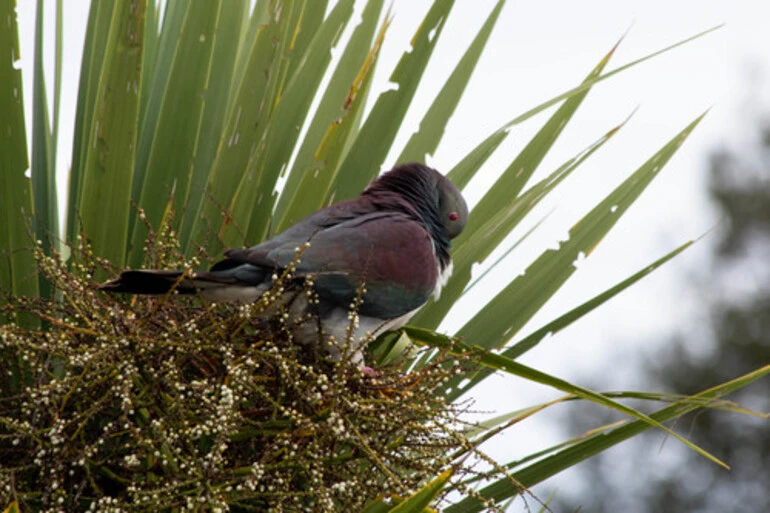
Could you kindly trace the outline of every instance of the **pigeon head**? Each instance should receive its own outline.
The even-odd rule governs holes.
[[[461,193],[450,180],[437,173],[439,178],[437,185],[439,196],[439,218],[447,235],[452,239],[458,236],[463,230],[467,221],[468,215],[468,210],[467,205]]]
[[[374,202],[382,205],[386,208],[392,208],[402,210],[420,219],[431,234],[442,266],[448,264],[450,241],[461,233],[466,223],[468,215],[468,208],[461,193],[450,180],[434,169],[418,163],[409,163],[400,165],[385,173],[376,180],[361,195],[367,196]]]

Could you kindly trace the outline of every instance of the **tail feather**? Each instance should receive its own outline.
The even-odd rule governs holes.
[[[194,294],[201,290],[221,287],[231,284],[233,280],[227,277],[204,272],[194,274],[192,278],[182,278],[182,271],[157,270],[125,270],[118,277],[103,284],[98,288],[108,292],[117,293],[157,295],[167,293],[173,289],[182,294]]]

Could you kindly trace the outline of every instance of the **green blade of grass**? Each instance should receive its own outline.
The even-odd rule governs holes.
[[[190,190],[180,233],[180,246],[191,257],[190,239],[194,222],[204,200],[203,194],[215,159],[220,137],[229,114],[228,107],[232,102],[232,98],[236,85],[234,81],[236,58],[243,39],[243,33],[249,25],[243,21],[248,19],[249,0],[228,0],[220,13],[220,19],[216,29],[211,69],[207,89],[203,94],[204,110],[190,184]]]
[[[38,297],[39,286],[35,259],[29,250],[32,244],[28,232],[33,213],[33,201],[31,181],[26,174],[29,167],[23,100],[22,78],[19,64],[20,54],[16,7],[14,0],[0,0],[0,18],[5,26],[0,32],[0,113],[0,174],[0,304],[4,303],[7,295]],[[3,374],[0,378],[0,388],[11,394],[19,393],[23,384],[30,384],[29,368],[21,359],[16,350],[7,349],[4,343],[0,356],[5,365]],[[0,314],[0,326],[12,321],[31,327],[38,326],[37,322],[30,317],[14,316],[10,319]]]
[[[144,44],[142,83],[140,88],[143,93],[140,99],[140,120],[145,119],[149,100],[152,95],[147,93],[151,90],[152,80],[155,75],[158,55],[160,51],[159,47],[160,41],[160,7],[155,0],[148,0]]]
[[[90,240],[94,254],[122,267],[125,257],[130,205],[130,195],[136,147],[139,104],[139,87],[141,80],[142,49],[146,0],[122,0],[115,3],[104,60],[95,101],[94,119],[88,139],[83,177],[83,189],[80,208],[84,232]],[[109,222],[104,221],[107,211],[111,217]]]
[[[62,81],[62,62],[63,40],[63,5],[62,0],[56,0],[55,36],[54,79],[53,104],[52,139],[52,158],[54,173],[56,169],[60,112]],[[57,200],[57,224],[55,233],[59,235],[58,216],[58,198]]]
[[[515,359],[534,347],[547,336],[557,333],[640,280],[679,254],[692,245],[694,241],[689,241],[617,284],[537,330],[501,353],[506,358]],[[476,371],[449,379],[445,387],[447,400],[451,402],[470,390],[493,372],[487,368],[481,368]],[[461,387],[458,385],[466,379],[470,380]]]
[[[143,60],[142,87],[140,98],[139,126],[133,179],[130,198],[135,202],[139,203],[141,195],[154,137],[166,94],[168,83],[185,19],[196,9],[193,2],[170,1],[166,3],[160,33],[157,38],[155,50]],[[129,214],[128,241],[135,230],[137,212],[132,208]],[[145,41],[153,44],[153,37],[145,37]],[[151,17],[154,13],[148,11],[147,17]],[[165,206],[168,193],[162,202]]]
[[[323,201],[323,197],[317,198],[319,191],[325,191],[328,186],[319,186],[313,178],[318,175],[322,179],[334,173],[336,167],[322,166],[316,161],[315,156],[329,126],[345,117],[350,107],[348,97],[351,87],[364,65],[372,60],[372,44],[384,0],[375,0],[367,3],[362,14],[362,21],[355,29],[338,63],[305,135],[275,209],[276,231],[280,232],[317,208]]]
[[[292,57],[288,63],[286,74],[287,83],[293,78],[301,63],[307,54],[309,48],[319,29],[323,23],[328,4],[328,0],[316,0],[308,1],[306,0],[297,20],[289,47]]]
[[[404,329],[411,339],[418,343],[448,350],[451,354],[468,355],[479,364],[534,382],[580,397],[645,422],[652,426],[662,430],[699,454],[729,470],[729,466],[717,458],[649,416],[599,393],[573,384],[565,380],[524,365],[504,356],[488,352],[483,347],[476,345],[471,346],[454,339],[425,330],[408,327]]]
[[[295,191],[285,191],[293,196],[278,231],[282,230],[303,217],[325,206],[324,200],[337,172],[339,162],[343,158],[347,142],[354,136],[358,116],[363,110],[381,46],[388,26],[388,22],[384,23],[376,40],[349,88],[338,118],[331,121],[313,156],[313,164],[301,174]]]
[[[234,224],[236,230],[244,235],[235,245],[242,245],[245,241],[244,229],[239,224],[242,220],[234,220],[228,210],[250,161],[254,157],[273,109],[280,80],[279,73],[283,50],[289,44],[286,40],[293,33],[290,14],[295,8],[295,0],[286,0],[279,13],[274,3],[266,2],[267,13],[265,22],[255,27],[255,35],[253,39],[244,38],[237,60],[233,93],[234,99],[219,139],[200,210],[195,215],[188,246],[193,248],[195,244],[205,241],[205,245],[214,255],[224,244],[221,238],[222,230]],[[258,201],[260,193],[252,189],[252,201]]]
[[[56,192],[54,152],[48,106],[43,55],[44,26],[43,1],[38,0],[35,30],[35,44],[33,90],[32,156],[31,163],[31,172],[35,219],[33,227],[36,239],[44,242],[44,250],[50,255],[51,246],[57,240],[58,230],[58,204]],[[50,283],[41,276],[40,283],[40,294],[44,297],[50,297],[51,291]]]
[[[184,19],[173,57],[154,133],[151,138],[151,144],[138,202],[148,223],[157,230],[172,188],[174,192],[173,211],[180,212],[187,201],[203,118],[205,95],[208,89],[216,31],[221,11],[227,8],[221,0],[211,0],[189,11]],[[128,261],[129,266],[135,268],[140,266],[145,256],[144,241],[148,234],[145,222],[134,224]]]
[[[246,231],[249,244],[263,240],[270,227],[276,195],[273,191],[280,173],[287,165],[299,135],[299,129],[307,117],[309,108],[331,60],[331,51],[337,44],[340,36],[353,14],[353,0],[341,0],[334,7],[309,46],[307,54],[283,93],[269,122],[269,128],[249,164],[242,180],[231,203],[232,215]],[[233,245],[238,242],[237,237],[228,237],[226,232],[223,239]],[[260,191],[259,197],[255,198],[254,191]]]
[[[101,73],[103,67],[113,10],[116,4],[112,2],[92,2],[90,7],[80,73],[72,152],[72,163],[69,176],[68,195],[66,214],[66,236],[68,241],[75,242],[80,228],[79,221],[84,176],[89,143],[89,136],[92,132],[95,116],[94,112]]]
[[[451,468],[444,471],[407,498],[403,499],[399,497],[391,497],[392,504],[387,503],[382,499],[378,499],[368,505],[364,508],[363,513],[426,513],[431,510],[427,509],[447,484],[451,478],[454,472]]]
[[[570,230],[568,240],[560,244],[559,249],[546,251],[526,269],[525,273],[517,277],[484,308],[459,330],[458,335],[469,340],[480,341],[480,345],[488,349],[500,347],[518,331],[566,281],[576,269],[574,263],[581,254],[587,257],[656,176],[694,129],[703,117],[705,113],[692,122],[605,198]]]
[[[465,157],[469,164],[479,160],[486,160],[489,155],[506,136],[510,129],[562,101],[589,90],[596,84],[624,71],[632,68],[649,60],[702,37],[720,28],[723,25],[719,25],[668,46],[630,62],[603,75],[597,76],[582,83],[578,86],[556,96],[519,115],[503,125],[489,136]],[[458,164],[448,176],[461,190],[468,183],[480,166]]]
[[[488,229],[490,217],[498,215],[501,210],[509,209],[513,198],[517,198],[527,182],[553,145],[588,93],[589,88],[570,98],[558,109],[512,162],[501,176],[473,209],[468,218],[468,222],[464,231],[454,242],[453,260],[454,264],[453,274],[442,290],[441,298],[434,303],[429,303],[415,318],[413,322],[422,326],[436,328],[470,281],[470,270],[474,263],[481,262],[491,253],[524,216],[525,212],[521,210],[520,215],[509,216],[508,220],[501,224],[497,221],[493,232]],[[589,73],[582,83],[593,80],[601,74],[617,47],[617,43]],[[530,203],[530,208],[534,207],[536,203]],[[502,128],[499,133],[506,132]]]
[[[337,201],[355,197],[378,174],[412,100],[437,41],[439,40],[446,20],[454,4],[454,0],[436,0],[424,18],[412,40],[412,49],[403,54],[397,66],[390,77],[390,81],[398,86],[381,94],[345,157],[327,195],[326,202],[333,198]]]
[[[453,474],[453,469],[450,468],[444,471],[390,511],[390,513],[422,513],[435,499],[449,481]]]
[[[454,112],[463,94],[502,10],[506,0],[499,0],[489,15],[476,37],[466,51],[419,124],[419,128],[411,137],[398,158],[396,162],[425,161],[426,154],[433,155],[443,136],[447,123]]]
[[[608,433],[598,432],[592,436],[559,452],[538,461],[512,475],[516,481],[526,487],[531,487],[581,462],[651,428],[649,423],[637,420],[612,430]],[[658,423],[671,421],[702,407],[701,400],[714,400],[744,387],[770,374],[770,366],[764,366],[743,376],[704,391],[694,396],[698,401],[687,399],[663,408],[649,416]],[[507,479],[500,479],[478,491],[480,497],[498,503],[522,492]],[[445,509],[445,513],[473,513],[484,511],[487,507],[477,498],[468,497]]]
[[[509,132],[501,129],[494,132],[472,150],[447,173],[447,177],[461,190],[465,188],[475,174],[507,137]]]

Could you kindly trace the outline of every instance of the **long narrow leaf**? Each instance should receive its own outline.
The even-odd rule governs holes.
[[[508,358],[515,359],[534,347],[549,334],[553,335],[568,326],[654,271],[692,245],[694,241],[689,241],[617,284],[537,330],[501,353]],[[447,400],[454,401],[492,373],[489,368],[481,368],[469,374],[451,378],[446,384]],[[463,386],[459,388],[459,383],[467,379]]]
[[[447,173],[447,177],[461,190],[465,188],[481,167],[507,137],[509,132],[501,129],[494,132],[472,150]]]
[[[83,178],[83,190],[80,208],[84,231],[90,240],[95,254],[121,267],[124,260],[130,208],[130,194],[136,147],[143,37],[146,0],[122,0],[115,3],[104,60],[105,64],[101,71],[98,90],[95,100],[95,116],[89,136]],[[109,213],[109,222],[104,221]]]
[[[259,242],[265,237],[270,227],[276,195],[273,191],[280,173],[287,165],[299,135],[298,127],[303,125],[318,86],[331,60],[331,52],[338,42],[339,37],[353,14],[353,0],[340,0],[334,7],[309,46],[307,54],[283,93],[269,122],[269,129],[250,162],[231,204],[232,215],[246,229],[248,242]],[[225,242],[237,243],[235,238],[228,239],[224,233]],[[263,192],[255,198],[256,189]]]
[[[630,69],[655,57],[698,39],[720,28],[719,25],[656,51],[630,62],[603,75],[597,76],[526,111],[503,125],[489,136],[465,157],[461,163],[456,166],[448,176],[462,190],[481,165],[474,165],[477,161],[484,161],[505,138],[510,129],[560,102],[590,89],[596,84],[624,71]]]
[[[503,128],[510,128],[530,118],[556,104],[564,100],[589,89],[594,85],[646,61],[682,46],[720,29],[724,25],[718,25],[679,41],[673,44],[651,53],[608,72],[548,100],[518,116],[506,124]]]
[[[466,355],[472,354],[472,358],[477,362],[492,369],[499,370],[521,378],[548,386],[567,393],[575,395],[645,422],[664,431],[704,457],[728,469],[727,465],[717,458],[647,415],[614,400],[600,393],[573,384],[562,379],[537,370],[514,361],[504,356],[488,352],[479,346],[469,346],[455,339],[438,335],[428,331],[411,328],[404,328],[412,340],[419,343],[448,350],[453,354]]]
[[[141,88],[142,94],[140,100],[140,120],[145,119],[146,113],[150,98],[153,95],[147,93],[150,91],[152,80],[155,75],[154,70],[156,69],[160,40],[160,7],[156,0],[148,0],[145,31],[144,45],[143,68]]]
[[[303,8],[299,13],[299,17],[295,26],[290,43],[288,48],[292,55],[287,68],[286,77],[287,83],[292,80],[302,61],[304,60],[309,48],[319,29],[324,21],[324,17],[328,6],[328,0],[305,0]]]
[[[115,2],[91,2],[82,57],[78,93],[77,108],[75,118],[75,128],[73,137],[72,162],[69,178],[66,217],[66,238],[73,242],[79,232],[79,218],[85,169],[89,143],[95,117],[95,106],[101,73],[103,68],[113,10],[115,6]]]
[[[503,235],[522,220],[542,199],[551,192],[577,168],[616,134],[623,125],[619,125],[608,132],[580,153],[563,164],[547,177],[531,187],[523,194],[489,217],[478,232],[473,235],[470,242],[463,245],[454,252],[453,259],[455,267],[453,274],[454,282],[451,278],[448,284],[455,286],[459,283],[468,284],[471,280],[471,267],[477,251],[475,245],[482,245],[490,239],[501,241]],[[412,320],[411,324],[434,328],[433,324],[438,323],[445,314],[442,310],[431,310],[425,314],[421,312]],[[436,355],[430,354],[425,356],[416,363],[419,368]],[[464,293],[467,287],[458,292],[453,288],[448,292],[458,297]],[[442,288],[442,295],[446,292]]]
[[[140,199],[154,138],[167,90],[169,80],[185,20],[196,9],[193,2],[170,1],[166,3],[161,30],[156,42],[150,37],[145,37],[145,41],[157,45],[143,62],[140,102],[138,139],[131,192],[131,199],[137,203]],[[137,222],[135,209],[132,209],[129,214],[128,238],[134,233]],[[164,206],[169,192],[162,203]],[[147,13],[152,18],[153,12]]]
[[[426,154],[433,155],[441,140],[447,124],[462,96],[501,12],[506,0],[499,0],[474,40],[468,48],[419,124],[419,129],[413,134],[398,158],[396,162],[424,161]]]
[[[55,34],[54,78],[53,105],[52,134],[52,158],[54,173],[55,174],[57,163],[58,136],[60,123],[60,112],[62,81],[62,62],[63,40],[63,7],[62,0],[56,0],[56,7]],[[58,219],[58,197],[57,199],[57,224],[55,233],[59,234]]]
[[[5,508],[3,513],[20,513],[20,510],[19,505],[17,500],[14,500],[9,503],[7,507]]]
[[[454,250],[453,259],[455,267],[452,278],[441,292],[458,298],[471,280],[471,268],[479,254],[489,250],[483,247],[491,241],[496,245],[535,207],[576,169],[614,136],[623,125],[619,125],[609,131],[580,153],[563,164],[547,177],[531,187],[523,194],[510,202],[488,217],[478,230],[469,239],[467,243],[463,244]],[[445,315],[452,303],[442,303],[443,297],[440,301],[432,305],[429,311],[419,313],[411,323],[435,328]]]
[[[281,231],[306,215],[317,209],[316,205],[322,203],[323,199],[314,199],[319,195],[319,186],[310,178],[319,175],[331,175],[337,166],[319,166],[315,158],[316,151],[319,147],[329,126],[345,115],[346,109],[351,102],[348,97],[352,85],[356,81],[362,67],[373,59],[372,43],[384,0],[375,0],[367,3],[362,14],[362,21],[355,29],[331,78],[307,131],[275,209],[276,231]],[[321,187],[320,191],[325,191],[327,187]],[[379,44],[374,47],[379,48]]]
[[[0,32],[0,110],[3,114],[0,118],[0,191],[2,195],[3,213],[0,223],[0,253],[2,257],[0,268],[0,288],[3,292],[21,295],[36,296],[38,292],[36,266],[31,254],[23,250],[32,244],[28,234],[29,223],[33,214],[32,184],[26,174],[29,168],[23,104],[21,73],[18,67],[20,54],[15,4],[14,0],[1,0],[0,5],[0,18],[7,27]]]
[[[257,39],[258,31],[263,30],[262,26],[271,24],[273,19],[271,10],[274,4],[268,1],[257,1],[254,7],[250,17],[243,19],[243,25],[241,29],[241,40],[237,49],[236,62],[233,78],[233,85],[236,92],[242,81],[248,66],[249,58],[251,57],[252,43]],[[228,117],[232,110],[236,99],[236,95],[232,95],[227,107]]]
[[[554,400],[503,414],[494,417],[474,424],[462,433],[469,439],[470,445],[477,446],[490,438],[490,433],[495,434],[505,427],[519,422],[553,405],[561,403],[574,396],[568,395]],[[467,449],[463,448],[462,452],[465,453]]]
[[[243,58],[243,71],[236,69],[234,79],[239,80],[234,89],[234,100],[218,142],[216,156],[212,165],[200,210],[196,213],[190,237],[190,246],[204,240],[210,252],[216,252],[216,238],[226,228],[234,227],[237,233],[245,235],[244,230],[239,223],[246,220],[234,220],[228,210],[251,158],[255,157],[274,106],[276,90],[280,81],[279,70],[283,47],[288,47],[287,39],[292,34],[289,13],[294,10],[294,0],[286,0],[278,11],[273,2],[268,2],[267,18],[265,23],[256,27],[256,38],[243,41],[244,48],[239,51],[239,60]],[[233,235],[229,235],[229,245],[242,245],[246,240],[239,240],[233,244]],[[255,191],[243,191],[258,195],[251,201],[260,201],[260,194]]]
[[[214,45],[211,70],[207,90],[203,93],[204,109],[190,184],[190,190],[180,233],[180,244],[184,251],[190,253],[190,239],[194,221],[201,208],[204,198],[202,193],[205,189],[207,184],[225,122],[228,117],[228,105],[232,103],[233,91],[237,88],[234,79],[236,57],[243,38],[243,32],[248,26],[244,21],[247,17],[249,4],[248,0],[227,0],[220,12],[220,18],[214,37]]]
[[[44,248],[49,255],[49,246],[57,240],[58,230],[58,204],[56,190],[54,152],[48,106],[43,60],[43,38],[44,34],[43,19],[43,0],[38,0],[35,33],[35,46],[33,92],[32,163],[31,171],[35,218],[34,228],[35,236],[38,240],[45,241]],[[50,297],[51,287],[47,280],[40,279],[40,293],[45,297]]]
[[[507,221],[496,223],[494,232],[489,230],[489,218],[510,205],[522,190],[585,98],[589,90],[587,89],[570,98],[558,109],[512,162],[501,176],[472,210],[465,231],[454,242],[454,271],[448,282],[442,290],[442,297],[434,304],[430,304],[418,314],[413,323],[436,328],[440,322],[463,291],[470,280],[470,271],[473,264],[482,262],[497,246],[510,231],[523,217],[524,211],[521,215],[509,216]],[[617,47],[617,43],[591,71],[582,83],[586,83],[600,76]],[[534,207],[536,203],[530,203],[530,207]]]
[[[216,31],[221,11],[227,8],[221,0],[211,0],[192,10],[185,16],[173,59],[154,134],[151,138],[151,146],[141,186],[141,193],[138,203],[148,223],[158,230],[164,208],[170,196],[170,190],[174,190],[173,210],[180,212],[187,201],[200,134],[204,108],[204,96],[208,88]],[[147,236],[147,229],[144,223],[135,223],[131,237],[131,244],[128,263],[132,267],[139,267],[144,258],[144,241]]]
[[[430,511],[428,507],[435,499],[449,481],[453,474],[453,469],[450,468],[444,471],[410,496],[405,499],[398,497],[391,497],[391,504],[386,503],[383,499],[378,499],[368,505],[364,508],[363,513],[426,513]]]
[[[453,474],[453,469],[449,468],[436,477],[394,508],[390,510],[390,513],[422,513],[437,496],[446,485]]]
[[[651,428],[649,423],[638,420],[624,425],[606,433],[598,433],[553,455],[536,462],[511,476],[525,487],[531,487],[554,475]],[[697,394],[693,398],[701,400],[714,400],[744,387],[770,374],[770,366],[765,366],[750,373]],[[702,403],[689,398],[658,410],[649,417],[659,423],[671,421],[702,407]],[[501,479],[477,491],[480,497],[498,503],[519,493],[519,489],[514,487],[509,479]],[[483,511],[488,507],[478,499],[470,496],[446,508],[445,513],[474,513]]]
[[[0,0],[0,18],[4,26],[0,33],[0,113],[0,169],[0,262],[0,304],[8,294],[32,297],[38,296],[38,280],[35,261],[29,249],[32,243],[28,234],[33,213],[33,199],[30,179],[26,175],[29,166],[27,150],[21,74],[19,67],[20,50],[19,46],[16,8],[14,0]],[[26,366],[15,351],[2,349],[0,356],[6,365],[7,372],[0,376],[0,386],[13,395],[19,391],[23,383],[28,383],[29,374],[25,374]],[[10,319],[0,315],[0,325],[13,321],[31,326],[35,324],[31,319],[23,318]]]
[[[518,331],[566,281],[576,269],[574,262],[581,254],[588,256],[624,213],[652,181],[702,119],[703,114],[692,122],[595,207],[569,231],[569,240],[560,244],[559,249],[546,251],[526,269],[525,273],[517,277],[507,286],[483,309],[476,314],[457,334],[462,337],[486,348],[499,348]]]
[[[294,190],[284,190],[284,194],[290,194],[292,198],[284,214],[283,221],[278,227],[278,232],[312,212],[324,206],[324,201],[338,170],[338,165],[344,154],[347,143],[355,133],[357,119],[363,110],[381,46],[388,27],[388,20],[383,25],[373,47],[368,54],[359,71],[352,81],[337,119],[332,120],[315,150],[312,166],[303,172]]]
[[[491,264],[481,273],[471,281],[463,291],[463,295],[470,291],[490,273],[499,267],[499,265],[517,248],[534,233],[537,231],[553,211],[552,209],[549,213],[542,217],[517,240],[507,249]]]
[[[548,335],[554,335],[577,320],[651,273],[692,245],[695,241],[688,241],[680,246],[621,282],[537,330],[512,346],[503,353],[510,358],[515,359],[534,347]]]
[[[337,201],[354,197],[379,173],[381,167],[401,125],[401,121],[409,106],[435,46],[440,37],[447,18],[454,4],[454,0],[436,0],[423,20],[413,38],[411,51],[404,53],[389,80],[399,88],[384,92],[379,97],[340,167],[330,191],[327,195],[327,201],[332,197]]]

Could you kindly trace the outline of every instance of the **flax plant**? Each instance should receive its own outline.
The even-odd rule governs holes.
[[[502,510],[516,497],[538,504],[530,488],[587,458],[647,430],[659,429],[717,464],[721,462],[674,431],[670,422],[696,409],[711,407],[748,412],[720,398],[770,373],[767,366],[691,397],[639,392],[604,395],[518,363],[518,357],[643,278],[692,244],[689,240],[607,290],[527,335],[520,330],[576,271],[573,261],[594,249],[674,155],[703,117],[697,116],[576,223],[559,249],[547,249],[452,335],[436,333],[457,299],[471,286],[473,264],[484,263],[535,208],[622,129],[624,122],[586,139],[584,150],[554,169],[533,176],[595,84],[710,32],[699,34],[608,70],[614,47],[574,87],[517,116],[483,138],[447,172],[454,183],[464,190],[516,126],[548,111],[550,116],[472,209],[466,230],[453,244],[454,273],[438,300],[427,305],[406,329],[382,336],[366,349],[380,377],[363,377],[350,362],[329,363],[311,349],[291,342],[296,320],[279,314],[267,321],[257,314],[281,302],[281,282],[294,279],[289,271],[261,301],[241,307],[208,304],[197,298],[114,298],[97,291],[98,282],[126,267],[200,268],[220,256],[224,248],[257,243],[328,203],[355,196],[380,170],[393,150],[400,163],[433,155],[507,1],[498,0],[403,148],[393,146],[436,46],[448,37],[443,30],[455,1],[434,0],[389,78],[397,86],[378,95],[367,111],[374,72],[393,17],[381,0],[362,1],[360,21],[354,22],[354,1],[248,0],[169,1],[125,0],[91,3],[84,46],[66,203],[59,210],[54,177],[61,91],[62,0],[58,0],[53,118],[49,117],[42,51],[45,33],[42,16],[37,17],[32,136],[27,142],[14,0],[0,0],[0,209],[0,497],[11,511],[86,511],[314,511],[419,512],[435,506],[452,513]],[[617,411],[625,419],[505,463],[485,453],[483,444],[545,409],[570,400],[592,401]],[[512,374],[557,390],[562,394],[552,401],[469,424],[474,387],[493,372]],[[621,402],[628,396],[654,405],[646,414]]]

